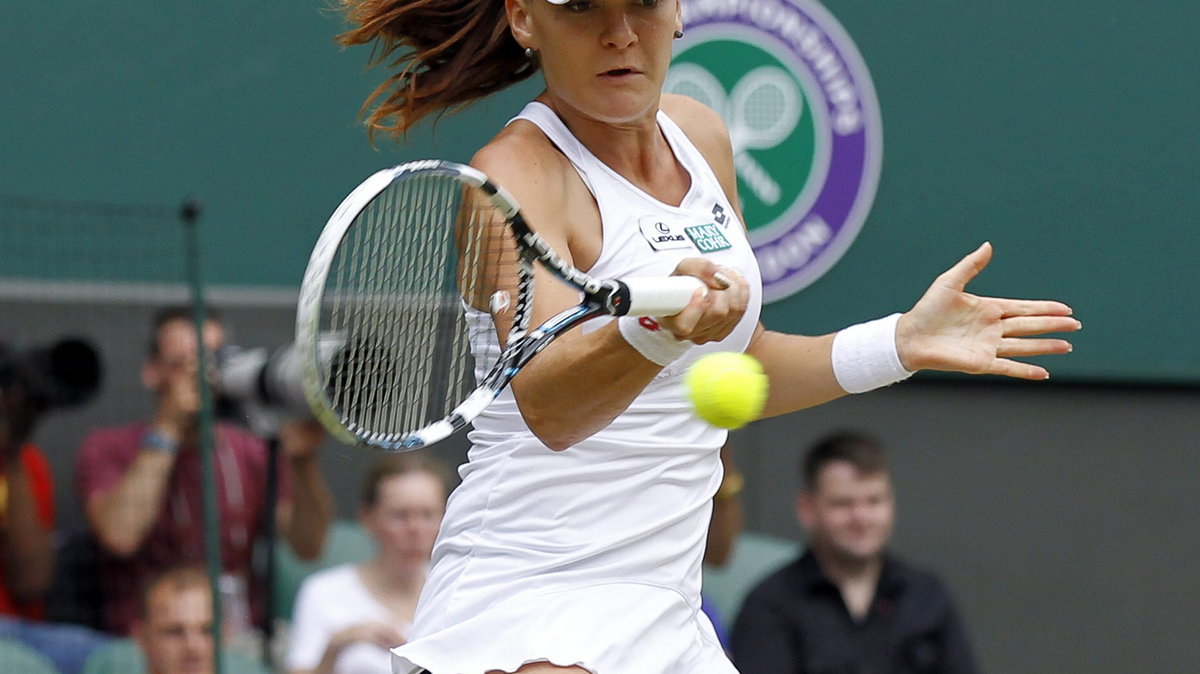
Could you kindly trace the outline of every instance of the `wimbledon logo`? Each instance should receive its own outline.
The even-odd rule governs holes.
[[[827,10],[814,0],[690,0],[682,4],[686,37],[680,41],[666,83],[666,91],[693,97],[722,114],[730,131],[742,208],[763,276],[764,301],[773,302],[800,291],[832,267],[854,240],[869,211],[878,182],[882,149],[880,114],[870,76],[854,44]]]

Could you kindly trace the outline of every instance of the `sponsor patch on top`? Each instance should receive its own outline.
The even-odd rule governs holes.
[[[691,244],[681,231],[678,225],[674,225],[657,216],[644,216],[639,219],[639,227],[642,234],[654,250],[689,248]]]
[[[692,242],[701,253],[708,253],[727,249],[732,246],[720,228],[714,223],[684,228],[685,232]]]

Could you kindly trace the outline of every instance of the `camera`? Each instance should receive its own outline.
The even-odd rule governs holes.
[[[53,343],[19,350],[0,343],[0,392],[19,391],[29,409],[39,414],[54,408],[75,406],[86,402],[98,391],[102,377],[102,367],[98,353],[87,341],[79,338],[65,338]]]
[[[304,397],[299,364],[299,353],[295,344],[288,344],[272,351],[266,348],[243,349],[237,346],[225,346],[216,353],[218,406],[223,415],[234,416],[240,413],[273,412],[286,417],[310,417],[311,413]]]
[[[216,353],[218,406],[219,413],[227,417],[267,413],[288,418],[312,418],[313,414],[304,395],[300,360],[302,351],[294,342],[273,349],[263,348],[246,349],[236,346],[225,346]],[[342,348],[344,341],[327,335],[318,341],[318,355],[325,363]]]

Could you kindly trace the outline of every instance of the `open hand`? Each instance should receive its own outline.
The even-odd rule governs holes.
[[[1031,356],[1068,353],[1071,349],[1070,341],[1054,338],[1028,338],[1048,333],[1071,332],[1080,329],[1081,323],[1071,316],[1072,308],[1057,301],[981,297],[966,292],[965,287],[990,261],[993,251],[990,243],[985,243],[936,279],[912,309],[901,317],[897,326],[896,341],[901,362],[907,370],[929,369],[979,374],[995,374],[1031,380],[1047,379],[1050,375],[1044,368],[1011,359]]]

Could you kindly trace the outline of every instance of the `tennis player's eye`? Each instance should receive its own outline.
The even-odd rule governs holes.
[[[568,2],[563,6],[569,11],[575,13],[581,13],[591,8],[593,3],[588,0],[578,0],[573,2]]]

